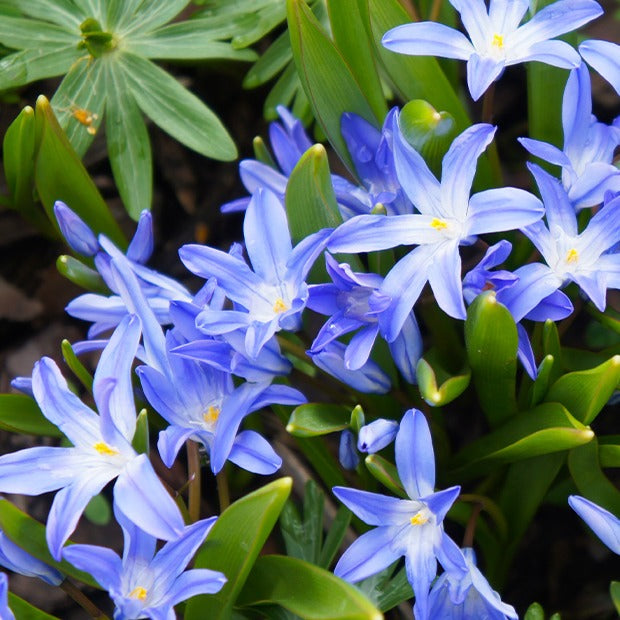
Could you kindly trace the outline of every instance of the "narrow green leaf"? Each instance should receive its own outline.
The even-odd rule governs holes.
[[[535,406],[543,400],[549,388],[551,376],[553,369],[555,359],[553,355],[547,354],[543,359],[539,367],[537,376],[532,386],[530,402],[530,406]]]
[[[599,459],[601,468],[620,468],[620,445],[616,444],[605,444],[601,443],[603,438],[599,437]]]
[[[344,112],[356,113],[372,124],[378,125],[380,120],[374,115],[361,87],[356,80],[345,60],[303,0],[287,0],[288,24],[293,54],[299,77],[313,109],[316,118],[335,150],[352,171],[355,170],[341,134],[341,117]]]
[[[388,111],[374,56],[374,47],[367,4],[356,0],[327,0],[327,5],[332,34],[335,42],[366,97],[377,119],[383,119]]]
[[[371,475],[395,494],[406,499],[407,495],[400,480],[396,467],[386,459],[377,454],[369,454],[364,461]]]
[[[63,358],[69,367],[85,388],[92,394],[93,389],[93,378],[91,374],[76,356],[71,344],[68,340],[64,339],[61,344],[61,347]]]
[[[104,26],[107,31],[112,32],[119,32],[122,28],[122,24],[126,21],[131,21],[136,10],[141,4],[143,0],[107,0],[106,2]]]
[[[588,444],[576,448],[570,451],[568,457],[568,464],[569,470],[580,494],[600,505],[614,514],[620,514],[620,492],[604,473],[601,468],[598,454],[599,448],[596,438]]]
[[[81,12],[80,7],[76,6],[72,0],[28,0],[28,3],[21,0],[2,0],[3,6],[12,6],[19,10],[23,13],[33,18],[52,22],[61,26],[79,28],[79,24],[83,21],[84,17]]]
[[[467,368],[462,374],[451,376],[436,363],[436,361],[429,357],[429,359],[421,358],[418,363],[416,369],[416,377],[422,398],[431,406],[442,406],[454,400],[463,393],[470,383],[471,375],[471,371]],[[437,384],[441,381],[441,385]]]
[[[607,403],[614,392],[617,388],[620,381],[620,355],[616,355],[604,363],[589,370],[569,373],[559,378],[550,388],[545,398],[547,402],[558,402],[564,404],[576,418],[585,424],[590,424]]]
[[[453,459],[451,463],[452,473],[455,478],[469,478],[491,470],[498,465],[574,448],[591,441],[594,436],[593,432],[578,421],[560,403],[545,403],[529,411],[519,413],[503,425],[465,447]]]
[[[617,613],[620,615],[620,582],[612,581],[610,584],[610,595],[615,608]]]
[[[234,503],[225,510],[214,525],[206,542],[196,556],[195,567],[222,571],[226,576],[228,581],[218,593],[211,595],[203,595],[192,598],[187,604],[185,616],[186,620],[195,620],[228,618],[239,594],[259,553],[277,520],[291,489],[292,483],[291,478],[281,478],[247,495]]]
[[[140,108],[159,126],[173,137],[194,150],[206,156],[225,161],[233,160],[238,156],[234,143],[219,119],[204,103],[184,87],[169,74],[148,60],[124,51],[120,60],[126,73],[127,81]]]
[[[277,166],[269,150],[260,136],[256,136],[253,140],[253,145],[254,157],[259,161],[275,169]]]
[[[56,266],[60,274],[67,278],[67,279],[88,291],[109,295],[110,291],[98,272],[90,268],[79,260],[71,256],[65,255],[60,255],[56,262]]]
[[[9,591],[8,596],[8,601],[10,609],[14,613],[16,620],[60,620],[55,616],[50,615],[35,607],[26,601]]]
[[[57,562],[52,558],[46,541],[45,526],[32,518],[17,508],[9,500],[1,499],[0,504],[0,530],[6,534],[11,540],[33,556],[56,568],[61,572],[99,589],[100,587],[94,579],[86,573],[79,571],[66,561]]]
[[[10,48],[17,49],[34,48],[32,47],[45,48],[64,47],[70,45],[77,45],[77,34],[69,29],[46,22],[18,17],[2,16],[0,23],[0,43]]]
[[[35,114],[36,138],[38,147],[35,166],[35,179],[37,191],[51,221],[55,222],[53,207],[56,200],[62,200],[90,226],[96,234],[103,233],[122,248],[127,247],[123,234],[92,180],[58,124],[48,101],[43,95],[37,99]]]
[[[343,430],[349,427],[350,413],[349,409],[340,405],[321,403],[308,403],[295,408],[292,413],[287,425],[286,430],[293,435],[297,437],[310,437],[322,435]]]
[[[259,558],[254,567],[239,598],[239,605],[254,606],[265,604],[277,604],[307,620],[380,620],[383,616],[358,589],[325,570],[299,559],[272,555]]]
[[[82,157],[92,142],[102,121],[106,103],[107,94],[113,89],[105,79],[103,58],[74,63],[62,81],[50,102],[60,125],[64,130],[68,139],[78,155]]]
[[[491,426],[496,426],[510,417],[518,410],[515,396],[516,378],[516,364],[518,340],[516,325],[508,309],[496,301],[494,291],[489,291],[478,296],[468,308],[465,324],[465,340],[470,367],[481,406]]]
[[[278,118],[277,105],[283,105],[290,109],[291,104],[299,90],[303,90],[297,75],[295,65],[292,61],[282,73],[272,88],[265,100],[263,108],[264,117],[268,120],[274,120]]]
[[[407,577],[406,571],[403,567],[387,584],[382,585],[377,601],[377,605],[382,612],[388,611],[405,601],[413,598],[413,591]]]
[[[258,87],[271,79],[284,69],[287,64],[292,61],[292,56],[288,31],[285,31],[276,39],[250,69],[246,75],[243,82],[243,88],[252,89]]]
[[[126,77],[115,63],[110,62],[107,66],[106,81],[109,95],[106,120],[106,134],[109,159],[119,192],[129,215],[137,222],[143,209],[150,210],[152,199],[152,163],[150,138],[140,110],[128,86]]]
[[[137,417],[136,428],[132,442],[132,446],[137,453],[141,454],[149,454],[149,427],[147,410],[142,408]]]
[[[352,514],[350,510],[344,506],[340,506],[325,538],[318,562],[318,565],[325,569],[329,568],[343,541],[351,520]]]
[[[127,21],[130,25],[125,30],[125,24],[119,20],[119,28],[128,39],[132,37],[126,36],[135,31],[146,32],[154,30],[167,23],[179,14],[189,4],[190,0],[166,0],[166,2],[161,2],[161,0],[143,0],[138,6],[133,15],[127,15]]]
[[[15,394],[0,394],[0,428],[3,430],[23,434],[29,434],[41,436],[58,437],[62,437],[63,435],[56,426],[47,420],[34,399],[28,396]]]

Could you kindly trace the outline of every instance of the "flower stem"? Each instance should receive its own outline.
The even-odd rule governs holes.
[[[491,123],[493,116],[493,107],[494,99],[495,83],[493,82],[488,88],[485,93],[483,98],[482,109],[482,123]]]
[[[438,21],[442,6],[442,0],[434,0],[429,14],[429,21]]]
[[[199,448],[197,443],[191,440],[187,440],[187,447],[188,471],[188,510],[191,522],[193,523],[199,520],[200,516],[201,494],[201,468]]]
[[[230,499],[227,476],[226,473],[225,468],[222,469],[216,476],[217,488],[220,507],[220,515],[230,504]]]
[[[416,22],[421,20],[414,5],[412,0],[400,0],[400,3],[410,16],[412,20]]]
[[[72,583],[66,579],[58,586],[89,614],[93,618],[97,620],[109,620],[108,616],[101,611],[87,596]]]
[[[475,503],[472,507],[472,512],[468,521],[464,535],[463,542],[463,547],[473,547],[474,536],[479,516],[483,506],[481,503]]]

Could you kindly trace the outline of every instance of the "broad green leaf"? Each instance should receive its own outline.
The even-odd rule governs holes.
[[[612,581],[610,584],[610,595],[615,608],[617,613],[620,615],[620,582],[616,581]]]
[[[539,366],[537,376],[532,386],[531,391],[530,406],[535,406],[543,400],[549,388],[551,376],[555,360],[554,355],[547,354],[543,359]]]
[[[200,100],[169,74],[148,60],[124,51],[118,62],[122,63],[128,83],[139,107],[159,126],[173,137],[194,150],[208,157],[228,161],[235,159],[237,155],[236,147],[223,125],[213,112]]]
[[[57,48],[76,44],[77,40],[76,33],[64,27],[37,20],[6,16],[2,16],[0,20],[0,42],[7,47],[17,49],[31,48],[35,46],[41,48]]]
[[[620,381],[620,355],[616,355],[604,363],[589,370],[569,373],[559,378],[550,388],[545,398],[547,402],[558,402],[564,404],[576,418],[585,424],[590,424],[607,403],[614,392],[617,388]]]
[[[599,449],[598,442],[595,438],[590,443],[571,450],[568,456],[568,466],[572,477],[581,495],[594,502],[616,515],[620,514],[620,492],[616,487],[607,477],[601,469],[598,453]]]
[[[107,0],[107,5],[105,11],[104,25],[107,31],[116,32],[122,29],[122,24],[127,20],[131,20],[136,9],[141,5],[143,0]]]
[[[55,263],[59,273],[75,284],[88,291],[109,295],[110,291],[98,272],[92,269],[74,257],[66,255],[60,255]]]
[[[92,142],[102,121],[106,102],[106,97],[112,90],[111,84],[105,79],[103,58],[98,60],[76,62],[67,73],[50,102],[59,123],[65,131],[67,137],[78,155],[82,157]]]
[[[170,21],[180,13],[189,4],[190,0],[166,0],[166,2],[161,2],[161,0],[144,0],[138,6],[133,15],[127,15],[128,28],[125,28],[125,22],[119,21],[119,28],[128,39],[131,38],[129,34],[135,31],[145,32],[157,29]]]
[[[377,600],[377,605],[382,612],[388,611],[403,602],[413,597],[413,592],[406,573],[404,567],[391,579],[386,584],[382,584]]]
[[[252,27],[245,29],[234,37],[232,42],[234,47],[239,48],[244,48],[262,39],[265,35],[286,18],[286,8],[283,2],[278,0],[274,0],[271,6],[267,6],[256,16],[252,16]]]
[[[401,497],[406,498],[407,496],[399,477],[396,466],[378,454],[369,454],[364,461],[366,466],[375,479],[376,479],[389,489],[393,493]]]
[[[243,87],[249,89],[255,88],[263,84],[277,75],[292,60],[292,56],[290,48],[290,40],[288,31],[285,31],[273,42],[267,50],[254,64],[250,69],[246,75],[243,82]]]
[[[53,437],[62,437],[63,435],[55,425],[45,418],[38,405],[34,399],[28,396],[15,394],[0,394],[0,428],[3,430],[23,434],[28,434]]]
[[[371,124],[378,125],[380,120],[374,114],[362,90],[346,62],[340,53],[303,0],[287,0],[288,24],[293,54],[299,77],[312,106],[315,117],[338,154],[351,170],[355,170],[341,134],[341,117],[344,112],[355,113],[361,116]]]
[[[463,393],[470,383],[471,373],[469,369],[464,370],[462,374],[451,376],[437,364],[435,360],[430,356],[428,360],[423,357],[419,361],[416,368],[416,377],[422,398],[432,407],[442,406],[454,400]]]
[[[43,95],[37,99],[35,114],[37,150],[35,169],[35,182],[38,193],[51,221],[55,221],[53,210],[54,203],[58,200],[62,200],[88,224],[96,234],[103,233],[121,247],[126,247],[124,236],[92,180],[59,126],[48,101]]]
[[[50,615],[35,607],[26,601],[9,591],[8,596],[8,601],[10,609],[14,613],[16,620],[60,620],[55,616]]]
[[[137,222],[143,209],[150,210],[152,199],[152,168],[151,147],[148,132],[140,110],[130,89],[123,71],[113,62],[108,62],[106,80],[109,95],[106,118],[106,133],[109,159],[117,186],[121,197],[129,215]]]
[[[287,425],[286,430],[293,435],[297,437],[310,437],[322,435],[343,430],[349,427],[350,415],[350,410],[344,406],[324,403],[308,403],[303,405],[296,407],[292,413]]]
[[[381,38],[389,29],[411,21],[409,16],[398,0],[357,0],[368,5],[376,52],[392,83],[402,100],[424,99],[430,103],[435,109],[448,112],[454,117],[459,132],[467,128],[471,123],[463,106],[435,58],[419,56],[409,56],[392,52],[381,46]]]
[[[578,421],[560,403],[545,403],[529,411],[517,414],[500,427],[468,445],[455,456],[451,463],[453,477],[460,479],[473,477],[489,471],[498,465],[574,448],[591,441],[594,436],[593,432]]]
[[[385,117],[388,111],[374,56],[374,43],[372,37],[367,4],[358,2],[358,0],[327,0],[328,13],[333,37],[336,44],[367,99],[377,119],[381,120]]]
[[[299,559],[282,556],[271,555],[259,558],[250,574],[238,601],[241,606],[256,606],[264,604],[277,604],[307,620],[380,620],[383,616],[358,589],[323,569]]]
[[[291,478],[281,478],[249,494],[235,502],[224,511],[213,527],[206,542],[196,556],[195,567],[222,571],[226,576],[228,581],[218,594],[195,596],[187,604],[185,616],[186,620],[195,620],[228,618],[239,594],[258,555],[277,520],[291,489],[292,482]]]
[[[497,302],[494,292],[490,291],[478,296],[468,309],[465,324],[465,340],[470,368],[481,406],[490,424],[494,427],[511,417],[518,410],[515,395],[518,336],[515,322],[507,308]]]
[[[62,26],[75,28],[76,33],[79,29],[79,25],[83,20],[85,16],[81,13],[81,7],[77,6],[72,0],[28,0],[28,3],[21,0],[2,0],[3,6],[12,6],[18,9],[23,13],[33,18],[52,22]]]
[[[45,526],[24,513],[7,500],[1,499],[0,504],[0,530],[6,534],[11,540],[33,556],[56,568],[63,573],[75,578],[96,588],[101,588],[91,576],[78,570],[66,561],[57,562],[52,558],[46,541]]]
[[[617,443],[611,444],[606,444],[602,443],[604,437],[599,437],[599,460],[601,468],[616,468],[620,467],[620,447]]]
[[[77,357],[70,342],[66,339],[61,342],[61,348],[64,360],[74,374],[88,391],[92,394],[93,388],[93,378],[90,372],[88,371]]]

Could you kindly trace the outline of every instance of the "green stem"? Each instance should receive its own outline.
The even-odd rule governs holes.
[[[201,496],[201,468],[199,448],[197,443],[191,440],[187,440],[187,447],[188,471],[188,510],[191,522],[193,523],[199,520],[200,516]]]
[[[101,611],[87,596],[72,583],[66,579],[58,586],[69,596],[89,614],[89,616],[97,620],[109,620],[108,616]]]
[[[400,0],[400,3],[410,16],[413,22],[421,21],[419,15],[414,5],[412,0]]]
[[[225,468],[222,469],[216,476],[218,496],[220,507],[220,515],[230,504],[230,497],[226,472]]]
[[[472,512],[468,521],[464,535],[463,542],[463,547],[473,547],[474,538],[476,527],[480,513],[482,509],[482,505],[479,503],[477,503],[472,506]]]

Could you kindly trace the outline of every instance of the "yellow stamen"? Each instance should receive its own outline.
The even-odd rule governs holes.
[[[433,218],[430,223],[430,226],[438,231],[446,229],[448,226],[447,222],[438,218]]]
[[[104,442],[96,442],[93,447],[99,454],[103,455],[114,456],[119,454],[119,451],[115,449],[110,447],[109,445]]]
[[[567,263],[574,263],[578,261],[579,257],[579,255],[576,249],[572,248],[567,252],[566,257],[565,259]]]
[[[410,521],[412,525],[422,525],[426,523],[429,519],[425,516],[423,515],[422,511],[418,511],[414,516],[410,518]]]
[[[504,38],[503,36],[498,34],[494,34],[492,42],[492,45],[497,48],[502,49],[504,48]]]
[[[140,586],[138,586],[129,594],[129,598],[137,599],[141,601],[145,600],[147,596],[147,591],[144,587]]]
[[[283,299],[279,297],[276,300],[273,307],[273,311],[277,314],[281,313],[289,309],[288,308]]]
[[[208,424],[212,424],[216,423],[218,418],[220,414],[220,408],[213,406],[209,406],[207,412],[203,414],[203,420]]]

